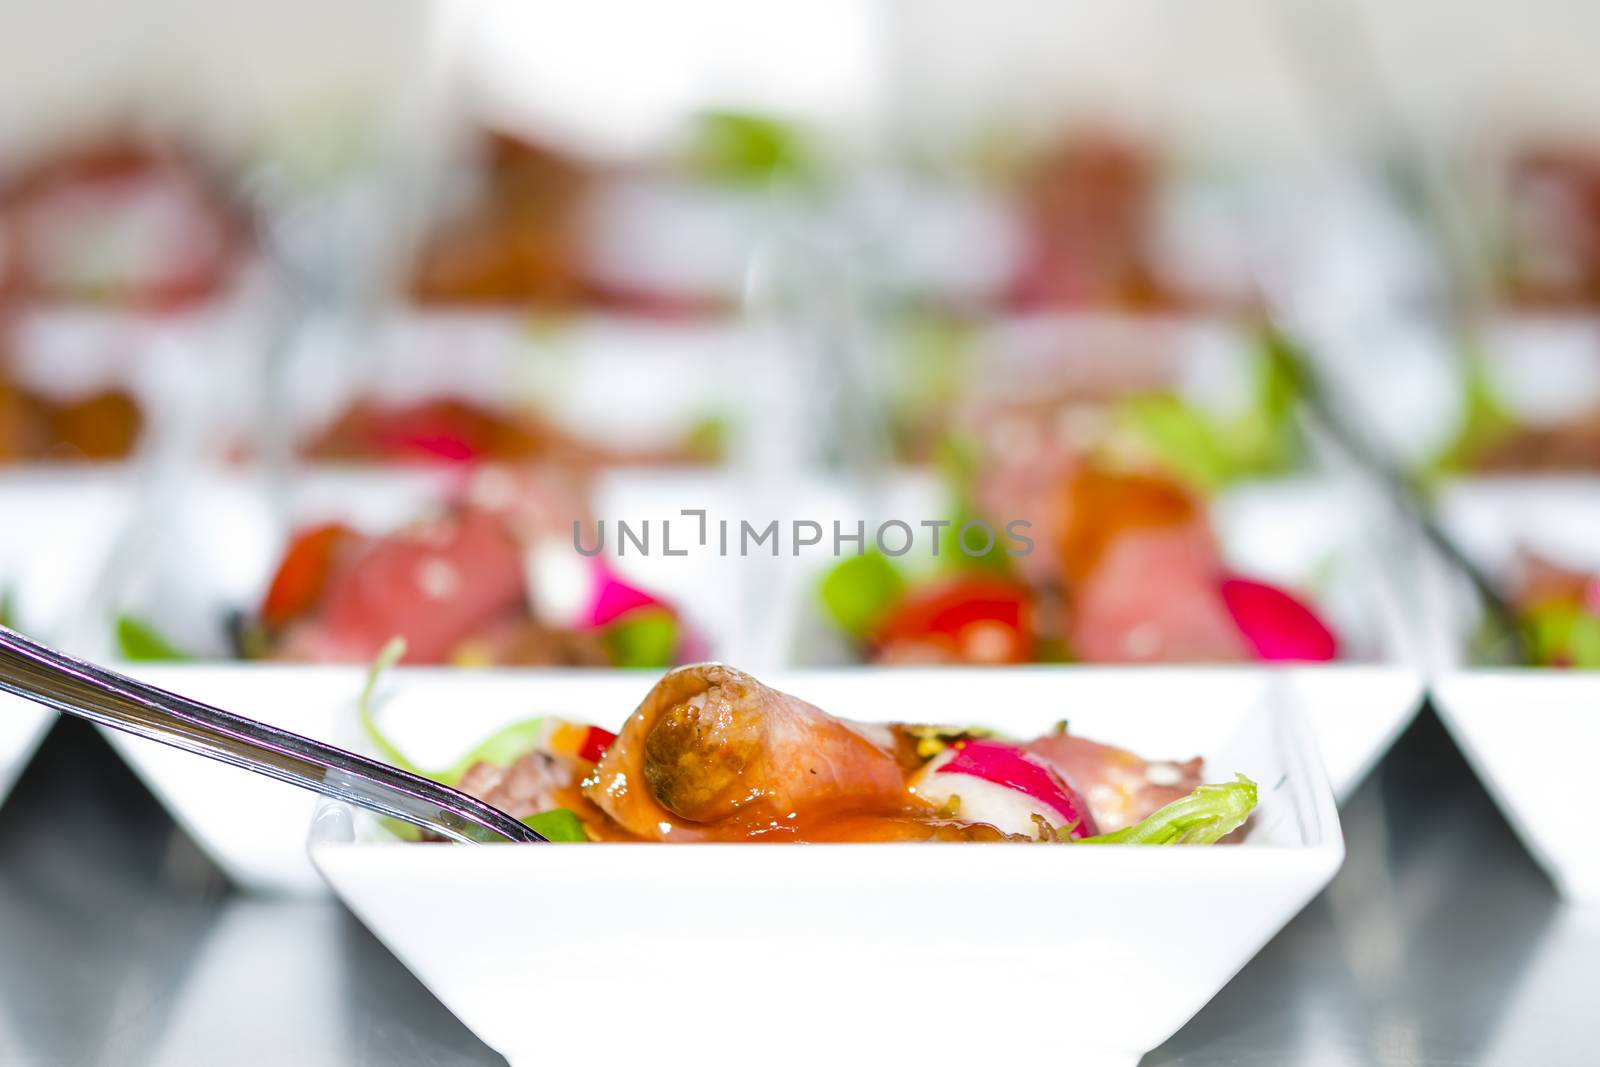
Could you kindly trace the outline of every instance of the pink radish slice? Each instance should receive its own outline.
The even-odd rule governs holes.
[[[1029,757],[1017,747],[1001,742],[980,739],[960,743],[953,755],[936,773],[966,775],[1020,792],[1055,813],[1061,826],[1072,826],[1071,835],[1075,838],[1091,836],[1097,833],[1088,805],[1051,769]]]
[[[597,558],[593,564],[593,575],[595,595],[589,614],[589,624],[596,627],[607,625],[626,613],[641,607],[664,605],[658,598],[621,580],[604,561]]]
[[[1336,659],[1338,654],[1337,638],[1312,609],[1284,590],[1268,584],[1236,576],[1223,578],[1220,587],[1220,594],[1239,631],[1262,661],[1326,661]]]

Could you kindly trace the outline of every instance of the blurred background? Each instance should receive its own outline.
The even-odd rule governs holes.
[[[412,664],[659,668],[714,656],[756,672],[796,665],[1343,661],[1296,688],[1344,807],[1347,873],[1154,1062],[1587,1062],[1595,930],[1558,904],[1430,713],[1410,727],[1424,671],[1471,663],[1600,668],[1600,4],[1585,0],[1450,4],[1442,0],[587,0],[586,4],[434,0],[0,1],[0,622],[78,653],[134,664],[203,663],[170,685],[343,745],[360,671],[336,676],[339,710],[212,662],[372,662],[397,634]],[[87,726],[18,704],[0,708],[0,834],[0,981],[0,1062],[192,1062],[293,1041],[294,1062],[499,1062],[335,906],[229,893],[320,888],[303,846],[311,801],[279,785],[163,765],[114,740],[136,780]],[[1567,719],[1511,689],[1488,688],[1484,720],[1516,721],[1477,745],[1436,689],[1432,701],[1473,761],[1504,754],[1553,810],[1551,839],[1592,855],[1578,803],[1591,694],[1564,688]]]
[[[174,689],[235,681],[274,722],[343,743],[332,709],[209,662],[371,663],[397,634],[412,664],[642,668],[716,657],[748,669],[845,664],[1344,662],[1306,675],[1301,695],[1344,809],[1350,861],[1330,891],[1154,1062],[1415,1062],[1575,1063],[1592,951],[1429,714],[1410,727],[1424,671],[1468,664],[1600,667],[1600,4],[1575,0],[1459,4],[1435,0],[865,0],[522,3],[458,0],[0,2],[0,622],[75,652],[135,664],[202,663]],[[181,798],[154,762],[118,745],[137,782],[85,725],[19,706],[0,709],[0,799],[18,782],[0,832],[0,937],[27,966],[0,969],[0,1052],[35,1047],[38,1062],[211,1062],[243,1032],[293,1041],[297,1058],[496,1062],[342,912],[225,892],[320,887],[304,858],[309,801],[227,780]],[[1490,694],[1526,743],[1462,746],[1522,755],[1534,794],[1581,818],[1556,754],[1586,751],[1534,701]],[[1390,673],[1392,697],[1338,686],[1350,663]],[[1571,688],[1571,722],[1593,720],[1590,694]],[[279,1014],[235,993],[269,986]]]
[[[1600,78],[1587,53],[1600,13],[1574,0],[1520,6],[1233,0],[1202,5],[906,2],[587,4],[574,10],[468,1],[218,6],[175,0],[127,6],[75,1],[0,7],[0,503],[6,510],[0,600],[10,621],[99,654],[364,660],[400,631],[417,661],[655,665],[707,652],[773,660],[1235,659],[1265,656],[1256,640],[1213,625],[1224,607],[1209,585],[1159,620],[1148,600],[1225,565],[1315,601],[1338,634],[1341,593],[1323,544],[1273,556],[1274,531],[1238,534],[1224,504],[1236,488],[1357,465],[1429,490],[1465,474],[1583,473],[1600,462],[1600,147],[1592,115]],[[710,555],[678,565],[621,553],[616,521],[720,505],[733,518],[852,518],[922,520],[1027,522],[1042,550],[1029,556],[871,552],[801,568]],[[1483,565],[1510,606],[1558,601],[1531,654],[1553,663],[1600,657],[1585,561],[1519,544]],[[614,542],[593,563],[572,550],[571,521],[611,521]],[[1123,533],[1194,513],[1200,534],[1129,548]],[[1379,639],[1343,632],[1290,658],[1372,655]],[[1332,434],[1306,426],[1307,382],[1336,414]],[[375,581],[411,591],[382,603],[344,588]]]

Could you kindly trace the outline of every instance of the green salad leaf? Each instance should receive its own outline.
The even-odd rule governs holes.
[[[851,637],[864,638],[889,612],[906,591],[906,580],[901,571],[888,557],[874,549],[857,556],[847,556],[827,571],[822,579],[818,590],[824,613],[837,628]]]
[[[1435,476],[1468,471],[1483,453],[1515,433],[1518,422],[1496,395],[1486,366],[1481,356],[1471,355],[1466,358],[1463,385],[1463,416],[1460,428],[1452,442],[1428,464],[1428,473]]]
[[[727,417],[720,414],[707,414],[695,420],[685,433],[683,443],[693,454],[712,462],[721,460],[728,456],[731,433]]]
[[[693,172],[709,180],[740,184],[755,184],[776,178],[809,179],[817,172],[817,162],[813,148],[797,127],[776,118],[739,111],[720,110],[707,112],[698,117],[685,162]]]
[[[1534,663],[1553,666],[1569,666],[1582,669],[1600,669],[1600,616],[1587,611],[1579,604],[1568,602],[1553,602],[1540,605],[1528,611],[1522,621],[1530,655]]]
[[[575,813],[566,808],[557,808],[524,817],[522,822],[550,841],[566,843],[587,842],[588,838],[581,821]]]
[[[1240,773],[1234,782],[1202,785],[1188,795],[1163,807],[1138,823],[1120,830],[1078,840],[1077,844],[1213,844],[1242,825],[1256,807],[1258,796],[1257,784]]]
[[[665,668],[673,663],[679,639],[679,625],[672,613],[664,608],[648,606],[629,611],[606,626],[600,637],[613,666],[625,668]]]
[[[170,642],[151,625],[135,616],[124,614],[117,618],[115,624],[115,640],[119,656],[125,660],[133,662],[184,662],[194,658]]]
[[[507,767],[537,749],[543,737],[544,718],[536,717],[510,725],[500,730],[469,751],[446,770],[422,773],[446,785],[455,786],[470,768],[481,761],[500,767]]]
[[[1282,348],[1284,342],[1274,333],[1263,333],[1255,363],[1253,393],[1248,409],[1234,416],[1222,416],[1204,410],[1172,392],[1131,397],[1118,406],[1118,416],[1123,425],[1144,443],[1171,472],[1207,494],[1244,478],[1280,473],[1293,465],[1299,447],[1293,416],[1296,390],[1292,355]]]

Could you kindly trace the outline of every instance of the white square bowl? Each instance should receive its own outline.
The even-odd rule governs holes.
[[[1526,847],[1568,899],[1600,901],[1600,844],[1584,821],[1588,786],[1600,747],[1600,672],[1541,668],[1492,669],[1472,664],[1470,642],[1482,613],[1461,579],[1430,559],[1426,601],[1433,660],[1438,666],[1432,697],[1440,717]],[[1519,544],[1572,567],[1600,569],[1600,478],[1530,477],[1473,480],[1451,486],[1440,496],[1441,523],[1491,579],[1504,579]]]
[[[1130,1065],[1177,1030],[1334,876],[1344,854],[1334,800],[1308,734],[1285,702],[1281,680],[1259,672],[1026,669],[1011,670],[828,671],[775,674],[764,680],[843,716],[977,721],[1019,733],[1038,731],[1067,715],[1078,732],[1157,756],[1202,753],[1210,780],[1247,772],[1261,784],[1262,808],[1245,844],[1205,848],[1035,848],[1001,845],[848,845],[766,848],[742,845],[457,847],[402,844],[341,804],[324,805],[311,833],[311,859],[342,899],[451,1011],[514,1065],[594,1059],[632,1063],[695,1050],[742,1050],[762,1063],[793,1063],[878,1054],[934,1064],[1005,1063],[1042,1055],[1057,1063]],[[616,676],[396,672],[387,688],[382,717],[399,745],[425,763],[444,762],[508,720],[547,710],[619,725],[649,685],[641,679]],[[714,1006],[703,1026],[685,1014],[686,1001]]]

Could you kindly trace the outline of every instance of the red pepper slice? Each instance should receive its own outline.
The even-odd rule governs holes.
[[[606,750],[616,738],[615,734],[598,727],[590,726],[578,753],[583,760],[590,762],[598,762]]]

